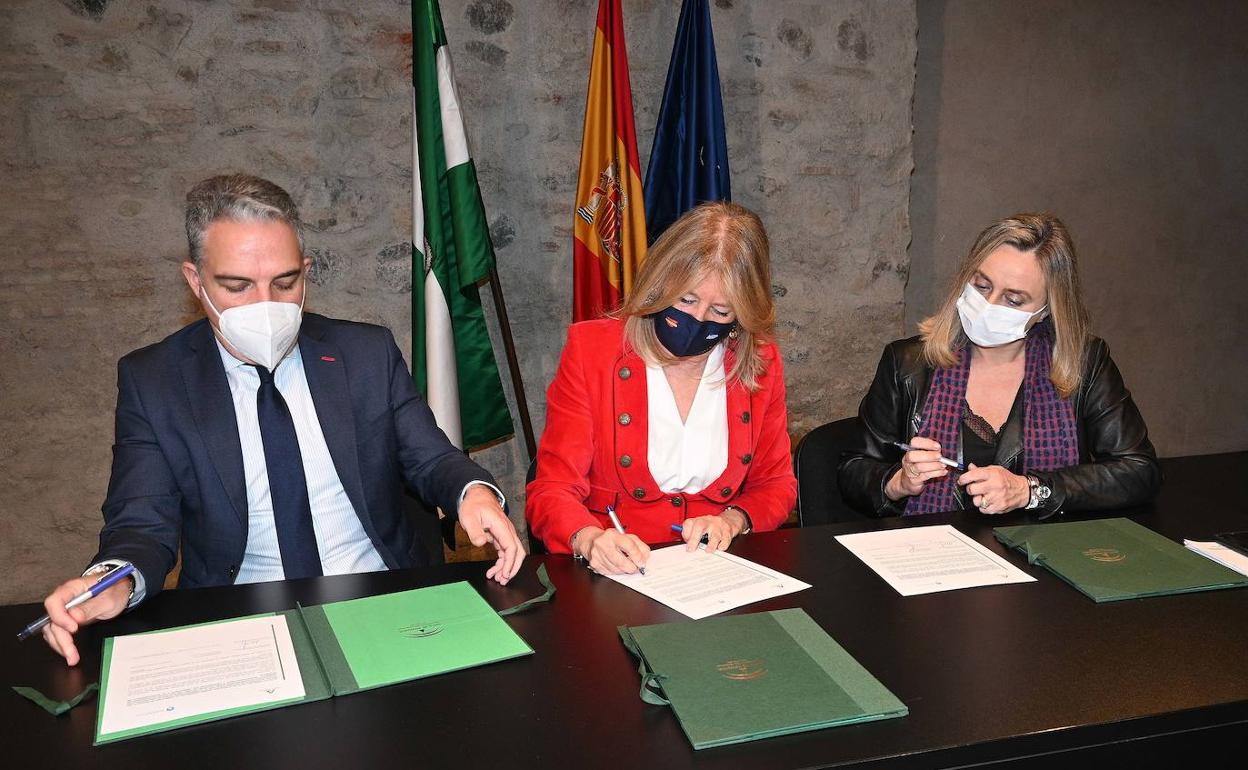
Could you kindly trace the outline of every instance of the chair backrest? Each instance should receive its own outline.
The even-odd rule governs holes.
[[[798,513],[799,527],[841,522],[860,522],[868,519],[843,502],[837,479],[837,469],[842,453],[856,445],[860,441],[858,417],[850,417],[824,424],[807,433],[799,442],[794,454],[794,470],[798,485]]]
[[[527,528],[527,519],[526,521],[526,536],[528,541],[530,553],[536,555],[549,553],[541,539],[533,535]],[[529,464],[526,475],[526,486],[536,478],[537,470],[537,459],[535,455]]]

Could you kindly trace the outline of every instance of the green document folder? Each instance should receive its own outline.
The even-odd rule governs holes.
[[[305,691],[304,697],[172,719],[144,727],[103,734],[101,728],[108,688],[114,638],[105,639],[95,745],[259,711],[324,699],[531,654],[532,650],[467,582],[449,584],[249,617],[285,616]],[[176,628],[148,633],[157,634],[180,630]]]
[[[695,750],[848,724],[906,716],[908,708],[867,671],[800,608],[618,629],[625,646],[639,658],[644,701],[670,704]],[[651,688],[661,688],[661,696]]]
[[[1176,594],[1248,585],[1248,578],[1187,549],[1181,545],[1127,518],[1107,519],[995,528],[993,533],[1000,542],[1025,554],[1030,564],[1039,564],[1098,603],[1135,598]]]

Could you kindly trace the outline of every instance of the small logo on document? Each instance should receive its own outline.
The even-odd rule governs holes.
[[[720,675],[727,679],[737,681],[746,681],[758,679],[767,675],[765,659],[731,659],[718,664],[716,668]]]
[[[426,623],[422,624],[415,624],[399,628],[399,634],[407,638],[425,638],[437,635],[443,631],[443,624],[435,623]]]
[[[1100,562],[1109,563],[1120,562],[1126,559],[1126,555],[1114,548],[1090,548],[1082,552],[1083,554],[1093,560]]]

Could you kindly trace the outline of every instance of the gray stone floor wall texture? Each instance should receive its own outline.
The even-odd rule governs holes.
[[[116,360],[130,350],[158,341],[198,315],[177,269],[185,253],[180,204],[190,184],[214,173],[241,169],[268,177],[291,190],[312,230],[307,238],[314,264],[309,310],[388,326],[406,352],[410,344],[410,5],[403,0],[4,0],[0,8],[0,323],[0,560],[17,579],[0,582],[0,603],[35,600],[94,554],[111,457]],[[790,428],[795,435],[854,410],[884,343],[901,333],[910,234],[908,208],[917,14],[911,0],[713,0],[712,11],[725,105],[734,199],[760,213],[773,239],[774,286],[789,384]],[[570,315],[572,215],[596,4],[594,0],[443,0],[441,6],[535,426],[544,425],[544,391],[554,372]],[[646,164],[680,7],[679,0],[624,0],[639,149]],[[518,438],[475,456],[501,480],[522,526],[524,449]]]

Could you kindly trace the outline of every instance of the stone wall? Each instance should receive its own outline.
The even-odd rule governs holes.
[[[0,9],[0,265],[0,471],[0,559],[21,579],[0,584],[0,602],[34,600],[93,554],[111,455],[115,360],[130,350],[159,340],[196,316],[177,268],[185,252],[179,201],[193,181],[224,170],[249,170],[289,188],[312,227],[308,242],[314,261],[310,310],[387,325],[405,350],[410,343],[410,14],[403,0],[182,0],[8,0]],[[883,343],[901,333],[909,235],[908,211],[916,24],[914,2],[714,0],[712,8],[724,95],[735,200],[760,212],[773,237],[774,280],[789,382],[791,429],[796,434],[854,410]],[[596,2],[586,0],[443,0],[442,9],[535,425],[543,426],[545,388],[553,374],[570,314],[571,219]],[[679,10],[678,0],[625,0],[625,9],[639,145],[645,166]],[[522,523],[525,451],[517,439],[476,455],[502,482]]]

